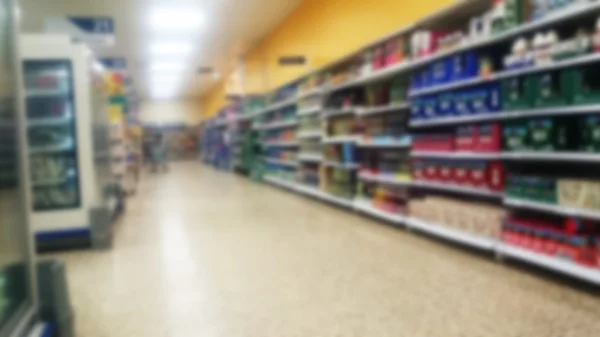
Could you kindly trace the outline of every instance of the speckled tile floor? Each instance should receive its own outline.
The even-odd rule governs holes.
[[[230,174],[216,172],[197,163],[175,163],[168,174],[145,177],[125,216],[118,225],[113,249],[109,251],[80,251],[55,254],[67,263],[72,301],[76,311],[78,337],[348,337],[352,336],[469,337],[491,336],[506,337],[590,337],[600,335],[600,298],[542,276],[497,263],[492,260],[369,219]]]

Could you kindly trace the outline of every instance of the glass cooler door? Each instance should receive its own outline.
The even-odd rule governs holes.
[[[80,201],[79,175],[77,161],[76,127],[75,118],[76,114],[75,107],[71,62],[67,60],[51,60],[47,61],[25,61],[23,69],[25,77],[28,135],[33,194],[33,207],[35,211],[46,211],[59,210],[79,207]]]

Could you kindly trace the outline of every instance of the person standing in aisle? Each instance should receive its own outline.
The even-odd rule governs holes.
[[[155,172],[161,167],[164,172],[168,171],[167,158],[167,150],[166,143],[164,137],[161,133],[157,133],[154,138],[152,145],[152,171]]]

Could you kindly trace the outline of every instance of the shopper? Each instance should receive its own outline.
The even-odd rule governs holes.
[[[152,145],[152,171],[155,172],[160,168],[165,172],[168,171],[167,158],[167,150],[166,143],[164,137],[161,133],[157,133],[154,138]]]

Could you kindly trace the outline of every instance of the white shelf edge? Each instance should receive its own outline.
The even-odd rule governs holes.
[[[413,145],[411,141],[372,141],[358,140],[357,145],[358,147],[367,148],[409,148]]]
[[[323,161],[323,156],[319,154],[319,155],[308,154],[304,153],[299,153],[298,155],[298,159],[299,161],[310,162],[319,162],[319,163]]]
[[[322,117],[326,119],[331,118],[348,115],[354,115],[359,107],[349,107],[351,108],[333,109],[324,109],[324,113]]]
[[[494,153],[486,152],[480,152],[482,153],[474,152],[453,152],[431,151],[411,151],[411,157],[416,158],[439,158],[462,159],[475,159],[473,160],[482,159],[499,159],[504,157],[501,152]]]
[[[468,246],[488,251],[494,251],[499,241],[489,238],[482,237],[455,229],[448,226],[430,223],[410,216],[407,220],[407,226],[410,228],[416,229],[444,239]]]
[[[352,164],[341,163],[332,161],[323,161],[323,166],[328,167],[336,168],[338,169],[347,170],[351,171],[360,169],[359,168],[359,164],[354,163]]]
[[[567,207],[555,204],[548,204],[526,200],[522,200],[514,198],[506,197],[504,200],[504,205],[519,208],[539,211],[563,216],[578,217],[590,219],[600,220],[600,211],[598,211],[583,209]]]
[[[540,107],[531,109],[514,111],[500,111],[491,113],[463,116],[454,116],[421,121],[413,121],[409,123],[411,127],[415,128],[432,126],[458,124],[462,123],[488,121],[513,119],[529,117],[544,116],[565,115],[584,114],[600,112],[600,104],[588,104],[584,105],[580,105],[557,107]]]
[[[508,160],[520,160],[543,161],[564,161],[587,162],[600,162],[600,153],[572,152],[502,152],[502,158]]]
[[[506,244],[500,243],[497,248],[499,254],[508,257],[542,267],[551,270],[592,283],[596,285],[600,285],[600,269],[579,265],[575,263],[559,259],[560,258],[545,255]]]
[[[260,125],[256,126],[257,131],[258,130],[270,130],[274,129],[287,128],[294,127],[298,125],[298,121],[286,121],[284,122],[272,123],[264,125]]]
[[[295,147],[299,146],[299,142],[295,140],[290,140],[292,141],[266,141],[262,143],[264,145],[262,146],[271,147]]]
[[[304,92],[301,92],[297,95],[296,100],[301,100],[310,97],[322,95],[326,92],[325,91],[323,88],[319,87],[317,87]]]
[[[390,222],[397,225],[404,224],[406,220],[406,216],[400,214],[396,214],[388,212],[378,209],[371,205],[369,201],[359,198],[354,200],[354,209],[361,212],[378,218],[385,221]]]
[[[324,137],[322,142],[328,144],[336,144],[351,143],[355,143],[359,142],[360,136],[335,136],[333,137]]]
[[[317,130],[310,130],[298,131],[297,136],[297,138],[302,139],[306,139],[321,138],[323,137],[323,133],[321,130],[315,129]]]
[[[296,161],[287,160],[283,160],[268,158],[264,158],[265,161],[269,163],[278,165],[292,167],[296,167],[298,166],[298,162]]]
[[[468,195],[477,196],[496,198],[502,199],[504,193],[484,189],[480,188],[475,188],[468,186],[464,186],[452,184],[439,183],[435,182],[417,181],[413,181],[411,186],[422,188],[436,190],[452,192]]]
[[[410,103],[406,102],[404,103],[394,104],[382,106],[357,108],[355,113],[359,116],[367,116],[386,113],[401,110],[410,109]]]
[[[321,106],[317,106],[315,107],[300,109],[297,112],[297,116],[309,116],[318,114],[322,109],[322,107]]]
[[[410,180],[399,180],[389,176],[383,175],[379,175],[364,173],[360,173],[359,175],[359,179],[374,182],[391,185],[400,186],[407,186],[407,187],[412,185],[412,181]]]

